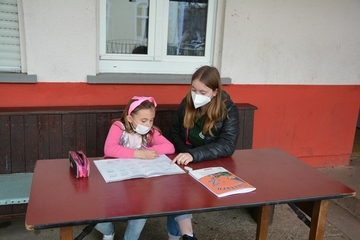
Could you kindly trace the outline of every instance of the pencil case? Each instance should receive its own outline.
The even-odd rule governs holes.
[[[79,178],[88,177],[90,173],[90,165],[88,160],[85,154],[81,151],[69,151],[69,155],[70,167],[73,171],[75,175],[76,178]]]

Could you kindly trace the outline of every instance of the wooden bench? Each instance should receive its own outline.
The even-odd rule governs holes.
[[[84,151],[88,157],[96,157],[104,155],[103,151],[104,145],[112,119],[120,117],[124,106],[84,106],[82,107],[35,107],[13,108],[0,108],[0,133],[1,137],[0,152],[0,176],[13,180],[5,180],[6,184],[1,181],[1,185],[7,188],[12,189],[15,183],[24,186],[24,194],[19,198],[15,195],[9,192],[0,195],[0,200],[6,204],[1,204],[0,209],[0,216],[18,215],[25,214],[29,192],[27,189],[31,184],[32,174],[35,164],[38,159],[45,159],[68,158],[68,150],[75,150],[80,149]],[[240,120],[240,133],[237,144],[237,149],[248,149],[252,148],[253,127],[255,106],[245,103],[237,104]],[[162,105],[158,105],[154,125],[158,126],[162,131],[164,136],[169,138],[170,126],[177,109],[178,105]],[[22,175],[17,173],[29,173],[26,175]]]

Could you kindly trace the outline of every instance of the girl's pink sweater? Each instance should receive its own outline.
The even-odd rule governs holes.
[[[106,141],[105,140],[104,153],[105,157],[120,158],[134,158],[135,149],[131,148],[124,147],[121,145],[119,140],[123,133],[123,130],[119,126],[121,122],[115,122],[110,128]],[[152,141],[152,146],[147,148],[151,150],[156,150],[158,154],[173,154],[175,151],[173,144],[162,135],[158,131],[154,129],[154,133]]]

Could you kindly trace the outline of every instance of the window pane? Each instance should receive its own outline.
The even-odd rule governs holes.
[[[207,19],[208,0],[200,0],[186,1],[170,0],[169,5],[168,33],[167,48],[167,55],[204,56],[205,50],[205,42]]]
[[[107,0],[106,7],[106,53],[117,54],[147,54],[148,27],[149,11],[149,0],[126,1],[112,0]]]

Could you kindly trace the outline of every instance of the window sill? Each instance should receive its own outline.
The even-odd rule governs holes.
[[[0,73],[0,83],[37,83],[37,76],[35,75],[29,75],[22,73]]]
[[[145,74],[123,73],[102,73],[95,76],[87,76],[87,82],[90,84],[175,84],[190,84],[191,78],[192,75],[184,74]],[[221,78],[222,84],[224,85],[231,84],[231,78]]]

